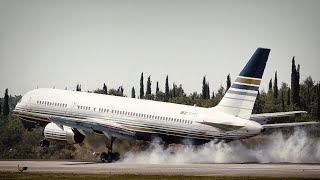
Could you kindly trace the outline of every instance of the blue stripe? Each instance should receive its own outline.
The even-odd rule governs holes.
[[[258,91],[259,87],[253,86],[244,85],[236,84],[235,83],[230,87],[238,89],[251,90]]]

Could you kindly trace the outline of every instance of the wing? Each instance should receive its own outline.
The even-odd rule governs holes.
[[[263,128],[268,129],[275,128],[290,127],[295,126],[310,125],[319,124],[319,122],[299,122],[295,123],[287,123],[271,124],[267,124],[263,125],[262,124]]]
[[[129,129],[124,126],[113,121],[108,120],[104,119],[88,119],[68,118],[55,116],[51,116],[50,118],[52,122],[56,123],[59,127],[62,127],[62,125],[68,126],[76,129],[90,132],[94,132],[98,133],[103,134],[109,138],[112,136],[115,137],[123,139],[134,139],[135,135],[135,132]]]

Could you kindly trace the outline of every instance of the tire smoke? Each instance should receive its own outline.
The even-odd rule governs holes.
[[[139,152],[129,152],[125,154],[121,162],[126,163],[142,163],[146,164],[171,163],[179,164],[188,163],[249,163],[253,162],[260,163],[278,163],[282,162],[297,163],[320,163],[320,140],[314,138],[308,137],[306,131],[299,129],[295,129],[293,134],[289,137],[284,137],[281,131],[271,134],[269,140],[258,143],[251,147],[239,141],[228,143],[218,143],[216,144],[212,142],[199,146],[181,146],[172,152],[172,149],[168,148],[166,149],[158,143],[152,143],[150,147],[147,150]]]

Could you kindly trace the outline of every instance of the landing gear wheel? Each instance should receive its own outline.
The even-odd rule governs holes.
[[[118,152],[114,152],[116,153],[113,153],[113,161],[117,161],[120,160],[120,154]]]
[[[107,157],[107,153],[103,152],[100,156],[100,158],[102,162],[106,162],[108,160]]]
[[[40,141],[40,146],[43,147],[49,147],[50,143],[48,140],[45,139]]]

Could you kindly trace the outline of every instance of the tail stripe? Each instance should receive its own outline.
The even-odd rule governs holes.
[[[237,77],[237,80],[236,78],[235,82],[247,84],[258,85],[260,85],[261,80],[249,79],[241,77]]]
[[[259,87],[253,86],[244,85],[236,84],[234,82],[234,85],[233,83],[231,87],[233,88],[240,89],[249,90],[258,91],[259,89]]]
[[[244,101],[255,102],[255,100],[244,99],[240,98],[229,97],[225,97],[225,98],[230,99]]]
[[[227,93],[235,94],[238,95],[242,95],[256,97],[256,94],[254,93],[244,92],[236,91],[229,89]]]

